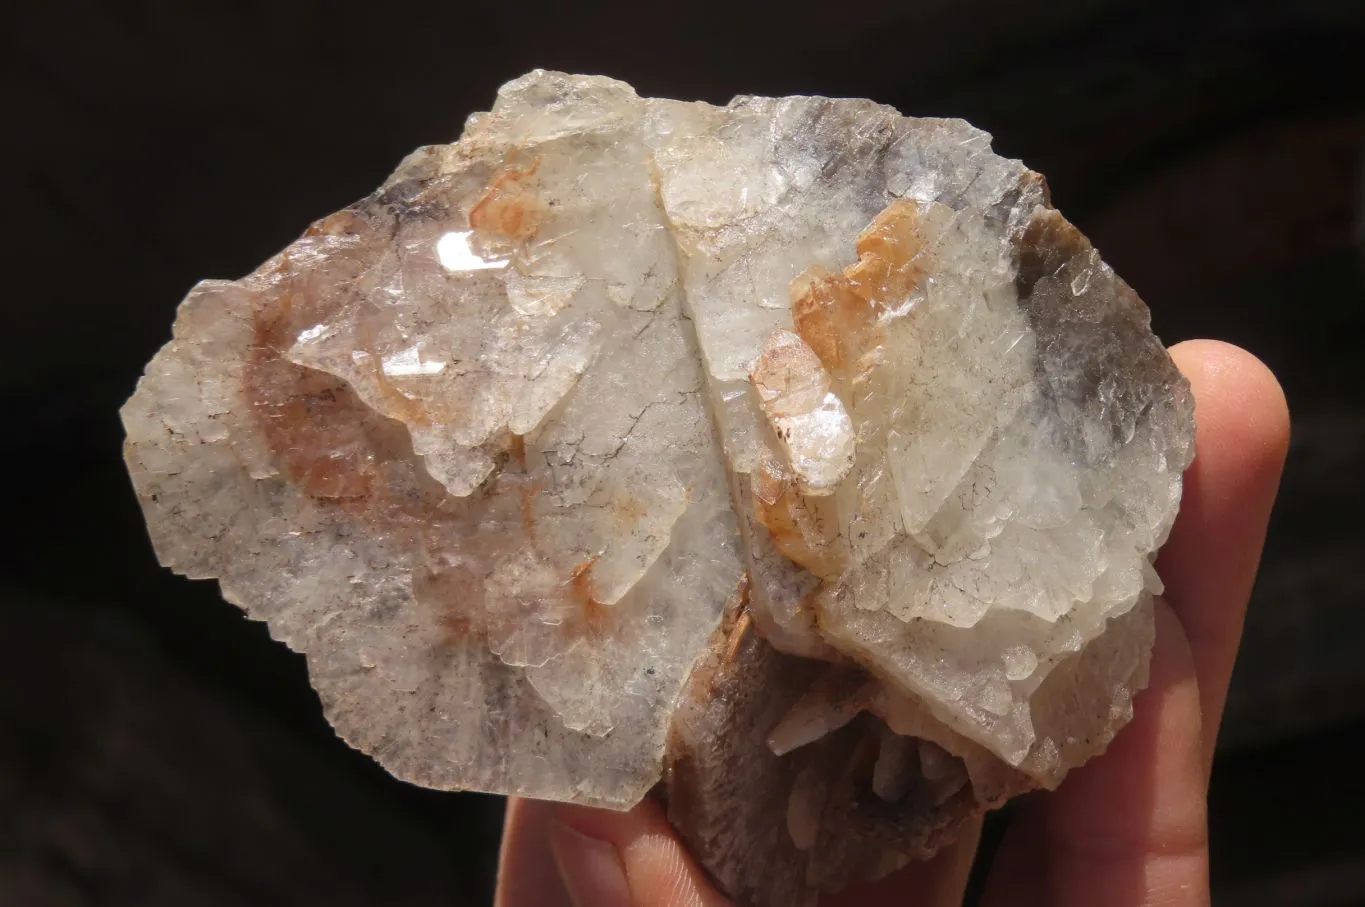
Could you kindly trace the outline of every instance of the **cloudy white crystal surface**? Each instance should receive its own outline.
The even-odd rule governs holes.
[[[1188,389],[1148,328],[1146,308],[1048,204],[1038,175],[990,152],[988,135],[958,120],[913,119],[865,100],[739,98],[726,107],[639,98],[629,86],[604,78],[534,72],[503,87],[491,112],[471,117],[460,142],[416,150],[374,195],[326,219],[246,279],[201,282],[181,305],[173,334],[124,408],[128,463],[161,561],[184,575],[219,578],[225,596],[307,657],[312,678],[337,732],[401,777],[422,784],[629,807],[659,779],[667,734],[688,676],[746,572],[754,627],[778,651],[864,667],[871,683],[864,706],[891,728],[956,754],[987,801],[994,772],[1017,772],[1045,786],[1100,749],[1126,718],[1151,645],[1152,560],[1173,522],[1192,445]],[[786,721],[791,749],[832,720],[818,710]],[[889,755],[876,775],[879,791],[901,789]]]

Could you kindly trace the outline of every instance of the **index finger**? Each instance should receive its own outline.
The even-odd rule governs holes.
[[[1188,638],[1200,693],[1206,769],[1209,764],[1261,552],[1288,445],[1289,417],[1284,394],[1271,371],[1248,352],[1219,341],[1199,340],[1177,344],[1170,353],[1193,387],[1197,410],[1196,456],[1186,475],[1180,514],[1158,562],[1158,572],[1166,584],[1165,598],[1173,608]]]

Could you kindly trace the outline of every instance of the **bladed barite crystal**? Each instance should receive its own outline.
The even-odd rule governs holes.
[[[863,100],[739,98],[726,107],[641,98],[619,81],[536,71],[503,87],[491,112],[472,116],[459,142],[414,151],[374,195],[321,221],[247,278],[199,283],[180,307],[173,334],[123,409],[127,461],[161,562],[190,577],[219,579],[224,595],[307,658],[313,682],[338,733],[401,778],[436,788],[487,790],[625,809],[660,782],[677,828],[723,888],[750,903],[790,904],[934,851],[964,818],[1031,787],[1049,787],[1111,740],[1145,679],[1158,579],[1151,564],[1173,521],[1192,448],[1192,404],[1186,384],[1149,328],[1147,308],[1049,204],[1042,177],[990,151],[988,135],[961,121],[911,118]]]

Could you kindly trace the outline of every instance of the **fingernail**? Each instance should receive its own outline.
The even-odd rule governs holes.
[[[559,807],[549,829],[551,845],[561,877],[575,907],[630,907],[630,892],[623,864],[616,847],[610,842],[587,834],[601,827],[594,810],[577,807]]]

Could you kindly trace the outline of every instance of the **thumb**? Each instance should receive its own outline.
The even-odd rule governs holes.
[[[648,798],[626,813],[562,804],[528,813],[515,834],[525,840],[540,835],[548,843],[565,890],[574,907],[732,907],[731,903],[715,890],[670,827],[656,802]],[[522,871],[535,872],[536,866],[517,867],[516,853],[532,854],[535,849],[528,846],[509,848],[505,845],[505,861],[501,869],[499,906],[506,907],[542,907],[547,900],[536,896],[520,905],[512,892],[525,886],[515,883]]]
[[[647,799],[626,814],[569,805],[556,807],[550,825],[550,841],[557,865],[575,907],[729,907],[729,902],[715,891],[672,830],[655,801]]]

